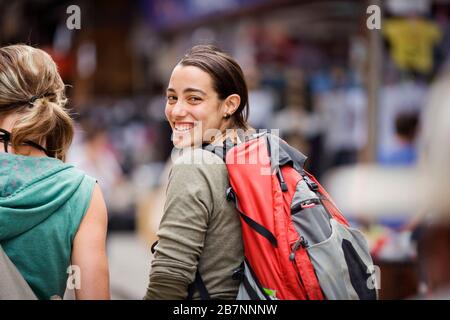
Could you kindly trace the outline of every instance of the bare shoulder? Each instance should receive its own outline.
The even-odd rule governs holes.
[[[74,240],[72,255],[72,264],[79,266],[82,273],[80,289],[75,290],[77,299],[110,299],[109,286],[109,279],[108,262],[106,254],[107,214],[106,207],[100,187],[96,184],[94,188],[91,200],[90,205],[81,223]]]
[[[94,227],[101,227],[106,229],[107,225],[107,211],[106,206],[102,192],[100,186],[97,184],[95,184],[90,204],[86,213],[80,225],[79,232],[84,230],[82,229],[90,229]]]

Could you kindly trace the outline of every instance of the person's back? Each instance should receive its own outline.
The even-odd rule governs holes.
[[[91,197],[96,181],[72,167],[56,159],[45,157],[30,157],[4,153],[0,153],[0,241],[5,252],[21,273],[37,296],[42,299],[48,299],[54,296],[63,296],[66,288],[67,270],[70,264],[72,243],[81,221],[89,206]]]
[[[64,106],[66,102],[63,83],[50,56],[41,50],[23,45],[0,47],[0,141],[3,145],[0,151],[0,246],[39,299],[48,299],[64,296],[69,266],[73,266],[71,271],[76,298],[81,299],[109,298],[109,280],[105,244],[107,220],[105,205],[100,189],[94,180],[72,166],[64,164],[65,156],[73,136],[73,122]]]

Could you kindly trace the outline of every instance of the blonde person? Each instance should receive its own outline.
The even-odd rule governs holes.
[[[0,244],[4,251],[39,299],[49,299],[62,298],[66,290],[66,285],[69,274],[77,299],[109,299],[109,276],[105,245],[107,225],[107,214],[101,190],[94,179],[64,162],[66,154],[73,138],[73,123],[65,107],[66,101],[64,84],[51,57],[43,51],[26,45],[15,45],[0,48],[0,237]]]
[[[176,148],[192,151],[184,153],[175,161],[169,176],[164,212],[157,235],[159,240],[151,267],[150,276],[146,299],[197,299],[208,297],[212,299],[236,299],[240,282],[233,279],[233,271],[238,268],[244,259],[242,239],[239,217],[231,201],[226,201],[225,193],[229,186],[227,169],[223,161],[218,155],[202,149],[202,145],[212,143],[221,145],[227,137],[235,143],[240,142],[235,131],[226,129],[240,129],[244,134],[247,129],[248,92],[241,68],[232,58],[213,46],[201,45],[192,48],[174,68],[167,89],[167,100],[165,113],[173,131],[172,139]],[[200,276],[204,287],[194,280]]]

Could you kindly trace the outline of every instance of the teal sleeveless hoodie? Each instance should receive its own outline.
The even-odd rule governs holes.
[[[0,243],[8,256],[15,265],[39,299],[49,299],[55,296],[63,297],[68,276],[67,269],[71,263],[72,244],[81,221],[88,208],[96,181],[71,165],[66,164],[57,159],[45,157],[33,157],[4,153],[0,153]]]

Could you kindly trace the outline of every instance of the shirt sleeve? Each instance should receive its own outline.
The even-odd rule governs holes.
[[[170,172],[163,218],[162,218],[158,233],[159,240],[154,258],[151,265],[149,284],[145,299],[186,299],[188,291],[188,285],[194,281],[198,263],[203,249],[205,238],[214,204],[212,189],[207,185],[212,182],[204,165],[192,164],[175,164]]]

